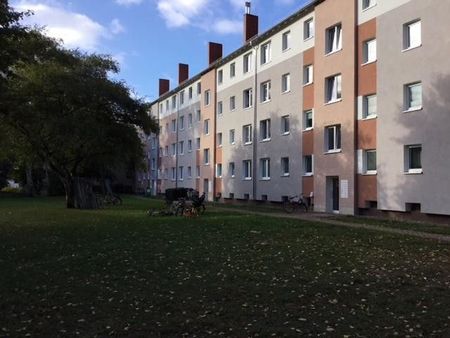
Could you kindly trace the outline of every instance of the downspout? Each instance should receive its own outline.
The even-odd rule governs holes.
[[[178,166],[179,158],[178,160],[179,152],[179,105],[180,101],[179,98],[179,94],[176,94],[176,137],[175,156],[175,171],[176,175],[175,188],[178,188],[178,179],[179,175],[178,172]]]

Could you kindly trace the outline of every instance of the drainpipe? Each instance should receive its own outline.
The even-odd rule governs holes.
[[[259,45],[253,46],[253,40],[249,44],[253,47],[254,55],[254,84],[253,107],[253,165],[252,169],[253,181],[253,200],[257,201],[257,175],[258,171],[257,160],[257,145],[258,141],[257,128],[257,117],[258,95],[258,73],[257,75],[258,67],[258,51]]]
[[[180,95],[176,94],[176,138],[175,157],[175,171],[176,175],[175,188],[178,188],[178,176],[179,178],[178,170],[178,166],[179,158],[178,160],[179,152],[179,105],[180,103],[179,96]]]

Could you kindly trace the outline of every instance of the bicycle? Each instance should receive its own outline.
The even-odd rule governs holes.
[[[297,209],[299,209],[303,211],[303,212],[307,212],[308,211],[308,207],[304,200],[303,195],[298,196],[297,194],[297,196],[293,196],[288,198],[288,199],[283,202],[283,208],[286,213],[292,213]]]

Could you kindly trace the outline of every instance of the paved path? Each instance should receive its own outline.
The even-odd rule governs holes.
[[[318,222],[326,224],[341,226],[345,227],[365,229],[388,233],[404,235],[434,240],[441,242],[450,243],[450,236],[411,230],[400,229],[381,226],[358,223],[345,222],[343,221],[327,219],[335,215],[320,213],[292,214],[256,211],[242,210],[235,208],[223,208],[225,207],[214,206],[214,208],[223,211],[229,211],[241,213],[283,218],[296,219]]]

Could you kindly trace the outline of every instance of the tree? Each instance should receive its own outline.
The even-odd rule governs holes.
[[[14,141],[30,156],[35,156],[45,163],[58,175],[64,186],[66,194],[66,204],[68,208],[92,207],[96,205],[84,201],[80,193],[84,183],[78,179],[94,169],[115,168],[130,161],[137,163],[141,160],[143,152],[142,145],[136,129],[141,128],[146,134],[156,129],[156,123],[148,114],[148,105],[140,99],[133,98],[128,88],[123,82],[112,80],[108,75],[118,72],[117,64],[107,56],[90,55],[64,49],[50,41],[47,46],[45,58],[34,57],[32,62],[27,60],[16,62],[10,69],[13,75],[8,78],[0,95],[0,119],[13,136]],[[46,40],[34,31],[44,46]]]

